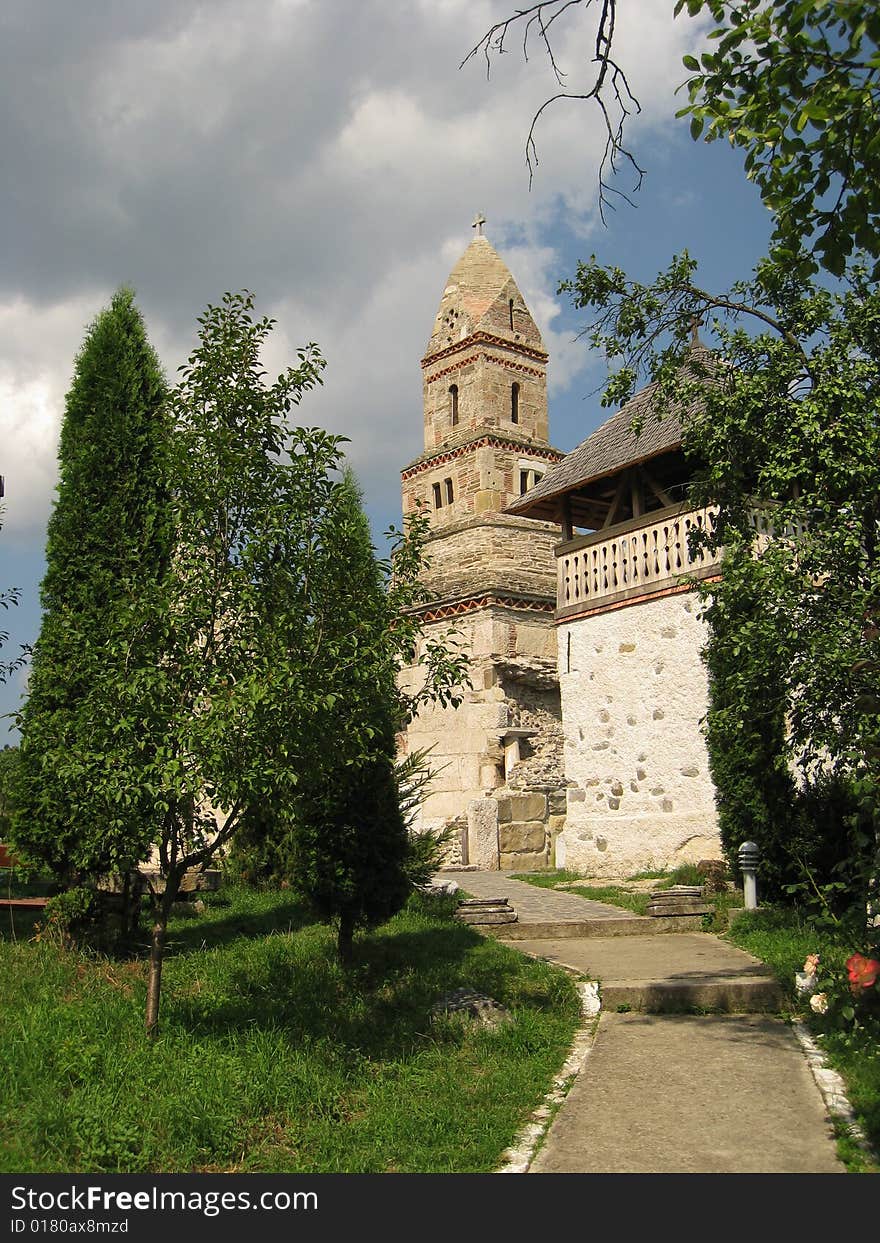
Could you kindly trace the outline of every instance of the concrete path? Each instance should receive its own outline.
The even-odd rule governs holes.
[[[507,897],[518,913],[518,923],[483,929],[521,951],[553,961],[586,978],[599,980],[603,1006],[592,1046],[528,1170],[535,1173],[692,1173],[841,1173],[826,1106],[795,1033],[777,1015],[779,987],[763,963],[710,933],[655,932],[656,920],[636,916],[624,930],[619,909],[568,893],[541,889],[499,873],[460,871],[439,874],[475,897]],[[725,1011],[711,1014],[657,1013],[686,1006]],[[584,923],[591,929],[585,937],[577,934]]]
[[[592,1048],[528,1172],[533,1173],[822,1173],[845,1172],[836,1154],[821,1095],[791,1029],[776,1017],[751,1015],[693,1016],[603,1012]]]

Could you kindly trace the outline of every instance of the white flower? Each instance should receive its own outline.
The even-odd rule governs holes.
[[[798,995],[808,995],[814,993],[817,985],[817,978],[814,973],[803,971],[795,972],[795,987]]]
[[[815,993],[810,998],[810,1005],[812,1010],[818,1014],[826,1014],[829,1007],[827,996],[825,993]]]

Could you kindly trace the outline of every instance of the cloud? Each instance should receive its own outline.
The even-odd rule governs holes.
[[[555,86],[547,61],[535,47],[524,63],[515,37],[486,77],[484,61],[458,65],[490,25],[515,7],[507,0],[423,0],[405,5],[376,0],[340,5],[314,0],[151,0],[150,5],[120,5],[108,0],[9,0],[0,21],[0,105],[2,109],[0,213],[10,256],[0,272],[0,468],[7,477],[7,524],[2,537],[41,544],[56,474],[55,453],[64,395],[86,326],[120,283],[133,283],[151,336],[171,378],[192,345],[196,316],[227,289],[251,288],[263,310],[279,319],[273,358],[315,339],[330,359],[323,392],[309,396],[299,416],[351,437],[350,454],[365,487],[368,505],[383,525],[399,512],[399,468],[421,450],[421,357],[447,274],[472,235],[468,224],[477,209],[488,217],[487,234],[509,263],[551,348],[551,393],[558,395],[577,382],[587,364],[554,294],[564,270],[558,233],[588,239],[597,226],[595,171],[605,140],[595,112],[579,102],[549,108],[537,131],[539,165],[530,191],[523,152],[529,120]],[[616,38],[642,106],[641,131],[655,147],[665,144],[682,54],[699,35],[697,23],[671,20],[671,0],[621,6]],[[590,68],[593,10],[576,8],[559,28],[555,52],[573,88]]]

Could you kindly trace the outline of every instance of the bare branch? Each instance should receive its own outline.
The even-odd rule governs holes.
[[[561,100],[596,101],[605,128],[606,142],[598,174],[600,218],[606,224],[606,210],[615,208],[610,198],[613,193],[633,205],[628,195],[610,184],[610,176],[619,175],[621,161],[629,165],[636,174],[635,193],[640,189],[645,172],[629,149],[624,146],[624,125],[627,117],[640,110],[639,102],[630,89],[625,72],[612,58],[617,0],[601,0],[594,43],[594,57],[587,63],[596,67],[593,83],[583,91],[561,90],[544,101],[532,118],[525,144],[525,158],[531,187],[539,161],[535,136],[538,122],[549,107]],[[494,24],[471,50],[461,63],[461,68],[480,53],[486,61],[487,78],[491,73],[492,58],[506,52],[505,42],[512,29],[519,24],[522,34],[522,52],[524,60],[528,62],[530,37],[538,42],[548,61],[556,82],[564,87],[567,75],[559,66],[550,34],[550,27],[573,7],[590,8],[595,0],[545,0],[516,11],[511,16]]]

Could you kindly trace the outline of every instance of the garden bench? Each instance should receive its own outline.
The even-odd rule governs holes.
[[[0,897],[0,909],[8,909],[12,908],[23,909],[33,908],[40,909],[45,908],[49,898],[44,897]],[[5,844],[0,843],[0,871],[13,870],[17,865],[17,861]]]

